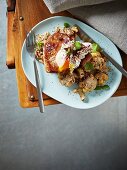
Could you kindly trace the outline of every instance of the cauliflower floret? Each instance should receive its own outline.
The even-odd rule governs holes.
[[[76,26],[72,26],[71,29],[73,31],[77,33],[78,32],[78,28]]]
[[[105,85],[105,83],[108,79],[108,75],[104,73],[97,73],[95,76],[97,80],[97,84],[101,86]]]
[[[65,74],[62,72],[60,73],[59,74],[59,80],[61,84],[67,87],[68,87],[72,86],[75,82],[75,76],[72,72],[72,75],[71,73]]]
[[[95,53],[91,53],[92,57],[102,57],[100,52],[93,52]]]
[[[78,32],[78,28],[74,26],[70,27],[67,28],[65,26],[64,28],[62,27],[57,27],[56,32],[61,32],[59,33],[68,34],[66,35],[71,36]]]
[[[82,68],[78,68],[77,71],[78,76],[81,80],[85,75],[85,73],[83,69]]]
[[[86,78],[84,81],[80,82],[79,83],[79,88],[82,88],[84,93],[87,92],[93,91],[96,87],[97,85],[97,80],[91,73],[90,77]]]
[[[79,88],[73,90],[74,93],[78,93],[80,96],[81,100],[84,100],[85,98],[85,94],[88,92],[92,91],[96,88],[97,84],[97,80],[91,73],[90,77],[89,77],[83,81],[81,82],[79,82]]]
[[[84,94],[83,89],[79,88],[78,89],[74,89],[73,91],[74,93],[78,93],[82,101],[83,100],[85,99],[85,92]]]
[[[95,52],[97,53],[91,53],[92,57],[91,63],[93,64],[94,68],[94,69],[101,70],[99,71],[103,72],[107,73],[108,71],[108,67],[107,67],[105,59],[103,58],[99,52]]]

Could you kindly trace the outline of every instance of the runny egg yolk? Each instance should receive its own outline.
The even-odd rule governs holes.
[[[63,66],[61,67],[59,67],[58,71],[61,72],[69,68],[69,59],[66,59]]]
[[[61,47],[56,56],[56,62],[58,66],[58,71],[61,72],[69,68],[73,65],[73,69],[77,68],[80,64],[81,60],[85,58],[86,54],[90,53],[88,52],[91,51],[91,43],[87,42],[83,43],[82,44],[87,48],[81,49],[82,50],[77,52],[78,54],[78,56],[77,57],[72,55],[70,55],[70,59],[67,59],[67,51],[64,49],[67,48],[71,47],[72,43],[70,40],[69,42],[65,44],[63,43]]]
[[[58,69],[59,72],[61,72],[67,69],[68,67],[69,69],[69,59],[67,59],[67,52],[64,48],[63,45],[60,50],[58,52],[56,56],[56,62],[59,68]]]
[[[56,56],[56,62],[58,66],[58,67],[62,67],[64,65],[66,58],[67,54],[65,49],[63,48],[61,48],[58,52]]]

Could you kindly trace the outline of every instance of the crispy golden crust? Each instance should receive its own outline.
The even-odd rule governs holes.
[[[68,35],[58,32],[55,33],[50,36],[49,37],[47,40],[47,41],[44,46],[44,62],[45,68],[47,72],[58,72],[58,66],[55,59],[56,57],[57,52],[59,51],[62,45],[62,43],[67,41],[71,39],[73,37],[69,37]]]

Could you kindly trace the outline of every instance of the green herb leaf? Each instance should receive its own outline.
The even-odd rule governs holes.
[[[69,47],[66,52],[67,52],[67,55],[70,55],[71,53],[71,49]]]
[[[64,23],[64,27],[68,28],[69,27],[70,27],[69,23]]]
[[[77,41],[76,41],[74,45],[75,45],[76,50],[80,50],[81,48],[81,43]]]
[[[103,88],[105,90],[109,90],[111,88],[107,85],[104,85]]]
[[[107,85],[103,85],[105,86],[98,86],[94,89],[97,90],[109,90],[111,88]]]
[[[102,90],[102,86],[98,86],[93,90]]]
[[[87,62],[84,67],[85,67],[85,70],[93,70],[94,68],[93,64],[89,62]]]
[[[43,47],[44,43],[42,42],[37,42],[37,46],[40,48]]]
[[[102,49],[100,47],[97,43],[93,43],[92,46],[92,52],[97,52],[98,50],[98,52]]]

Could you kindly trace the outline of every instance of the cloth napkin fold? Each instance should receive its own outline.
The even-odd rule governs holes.
[[[54,13],[66,10],[72,8],[81,6],[90,5],[102,3],[112,1],[114,0],[44,0],[45,3],[49,9],[51,13]]]
[[[127,53],[127,1],[125,2],[119,1],[115,1],[113,2],[102,4],[84,7],[74,8],[76,9],[70,9],[69,12],[81,19],[96,29],[101,32],[110,39],[121,49],[126,53]]]
[[[108,2],[108,0],[84,0],[60,0],[62,1],[56,0],[44,0],[47,5],[47,7],[52,11],[50,12],[61,11],[64,9],[68,9],[69,12],[78,18],[83,20],[85,22],[104,34],[105,35],[110,39],[121,49],[126,53],[127,53],[127,1],[125,0],[117,1],[113,1],[108,3],[104,3],[104,2]],[[77,6],[81,6],[82,2],[83,3],[86,5],[88,5],[89,3],[89,6],[84,6],[71,9],[73,8],[71,7]],[[97,5],[90,5],[90,4],[94,4],[95,2],[96,4]],[[103,1],[103,4],[98,4],[96,3],[102,3]],[[57,6],[55,3],[57,2]],[[50,6],[51,4],[52,6],[52,7]],[[78,5],[77,3],[78,1]]]

